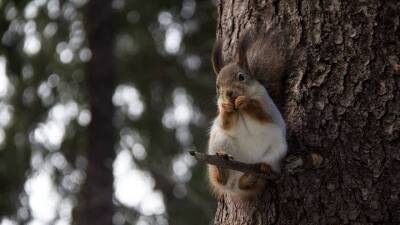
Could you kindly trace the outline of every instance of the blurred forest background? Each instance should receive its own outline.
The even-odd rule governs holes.
[[[178,0],[153,0],[149,1],[129,0],[99,0],[96,6],[87,0],[0,0],[0,225],[22,224],[39,225],[46,224],[65,225],[78,223],[80,214],[86,210],[88,196],[109,199],[113,224],[174,224],[207,224],[212,221],[215,203],[208,191],[204,165],[199,165],[186,153],[190,150],[205,151],[209,124],[216,111],[215,102],[214,79],[209,61],[209,57],[215,34],[216,9],[214,1]],[[88,36],[88,27],[97,30]],[[87,173],[92,165],[95,176]],[[87,75],[105,72],[106,76]],[[93,114],[93,109],[98,110],[99,117]],[[112,55],[106,55],[108,47]]]

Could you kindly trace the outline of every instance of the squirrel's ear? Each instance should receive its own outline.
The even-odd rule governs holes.
[[[237,53],[236,62],[239,66],[248,71],[249,71],[248,61],[247,56],[247,51],[249,48],[252,42],[253,38],[250,32],[248,30],[239,40]]]
[[[215,73],[217,75],[224,65],[224,61],[222,55],[222,41],[218,40],[217,40],[214,45],[211,58],[212,65]]]

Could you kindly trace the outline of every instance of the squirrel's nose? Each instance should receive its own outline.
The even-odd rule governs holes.
[[[228,90],[226,93],[226,95],[231,101],[233,99],[233,95],[234,95],[233,91]]]

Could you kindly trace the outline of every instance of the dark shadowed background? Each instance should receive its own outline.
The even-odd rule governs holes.
[[[216,110],[214,99],[214,79],[209,61],[210,51],[214,40],[216,12],[214,1],[178,0],[113,0],[110,6],[112,15],[106,16],[108,4],[98,4],[96,10],[89,10],[90,3],[86,0],[0,0],[0,225],[25,224],[35,225],[54,224],[59,225],[78,224],[79,208],[86,207],[86,195],[81,193],[84,186],[109,186],[115,189],[90,188],[85,190],[100,199],[112,196],[112,223],[117,225],[128,224],[171,224],[208,224],[213,216],[215,203],[208,192],[204,165],[198,165],[186,152],[190,150],[204,151],[206,147],[208,126]],[[100,184],[88,179],[87,168],[99,162],[105,166],[95,167],[95,172],[100,178],[112,173],[113,177]],[[95,147],[90,141],[91,132],[104,134],[104,139],[96,138],[115,147],[108,149]],[[96,103],[102,114],[112,116],[93,119],[92,107],[96,107]],[[113,68],[107,73],[112,83],[97,75],[105,68]],[[103,46],[102,39],[113,41],[111,45]],[[113,52],[109,55],[101,55],[107,47]],[[109,100],[102,89],[112,91]],[[88,28],[96,30],[95,35],[88,35]],[[96,74],[88,79],[88,71]],[[103,124],[113,124],[110,129]],[[97,56],[104,60],[94,60]],[[93,60],[89,69],[87,64]],[[104,151],[114,152],[106,155]],[[87,129],[92,126],[97,129]]]

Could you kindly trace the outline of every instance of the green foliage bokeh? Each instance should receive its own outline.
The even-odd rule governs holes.
[[[176,160],[183,157],[188,150],[205,151],[209,121],[215,112],[214,93],[214,80],[209,62],[209,56],[215,33],[215,5],[212,1],[178,0],[169,1],[161,0],[148,1],[128,0],[113,0],[114,20],[114,48],[116,89],[133,88],[137,91],[143,110],[116,103],[116,111],[114,121],[117,136],[115,146],[115,152],[131,147],[124,144],[123,135],[131,135],[135,142],[140,143],[146,151],[146,157],[139,159],[132,154],[136,166],[150,175],[155,182],[154,189],[161,191],[166,209],[163,215],[142,215],[139,209],[131,208],[115,200],[116,211],[126,224],[134,224],[140,217],[152,224],[163,224],[159,217],[166,218],[169,224],[207,224],[212,220],[214,203],[208,191],[204,166],[190,164],[185,180],[178,178],[173,168]],[[87,4],[85,0],[28,0],[24,1],[0,0],[0,55],[6,62],[8,85],[7,93],[0,97],[0,110],[6,110],[10,118],[7,124],[0,126],[4,139],[0,145],[0,218],[7,217],[23,225],[32,219],[28,201],[27,180],[46,164],[52,169],[52,181],[63,198],[73,199],[74,205],[78,204],[79,182],[71,187],[64,183],[77,171],[84,174],[87,127],[84,120],[89,108],[85,70],[85,65],[90,58],[85,31],[85,12]],[[65,127],[60,145],[48,140],[38,141],[43,135],[38,128],[48,129],[46,122],[55,117],[58,109],[69,109],[76,114],[59,119]],[[182,122],[173,118],[182,102],[190,106],[190,119]],[[166,40],[170,34],[171,40]]]

